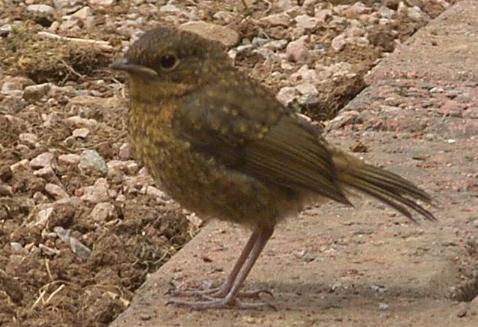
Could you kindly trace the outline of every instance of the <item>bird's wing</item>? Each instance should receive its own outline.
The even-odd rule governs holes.
[[[200,92],[195,92],[184,99],[174,119],[175,129],[179,135],[190,142],[193,150],[210,156],[232,169],[251,175],[259,179],[294,189],[315,192],[340,202],[349,204],[338,184],[335,167],[325,141],[314,131],[285,109],[268,91],[253,81],[245,79],[238,88],[233,88],[227,83],[208,86]]]

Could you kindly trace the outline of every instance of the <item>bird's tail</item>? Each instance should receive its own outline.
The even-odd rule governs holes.
[[[332,149],[333,156],[333,160],[337,168],[337,177],[339,181],[346,189],[350,188],[366,194],[388,205],[415,222],[415,220],[409,210],[411,209],[429,220],[436,220],[433,214],[419,204],[417,200],[431,205],[431,198],[427,193],[416,186],[412,183],[396,174],[392,173],[380,168],[367,164],[356,158],[344,153],[337,149]]]

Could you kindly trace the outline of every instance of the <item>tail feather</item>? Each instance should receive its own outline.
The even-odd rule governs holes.
[[[380,168],[369,165],[357,159],[338,151],[334,151],[334,163],[336,164],[338,172],[337,177],[340,183],[346,187],[351,188],[366,194],[388,205],[413,221],[416,221],[411,214],[410,209],[418,213],[428,220],[436,220],[435,216],[416,201],[418,200],[428,204],[432,204],[432,199],[427,193],[416,186],[412,183],[398,175]]]

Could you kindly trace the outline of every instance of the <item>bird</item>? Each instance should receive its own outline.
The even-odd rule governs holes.
[[[238,308],[258,308],[268,304],[260,301],[244,301],[268,290],[242,291],[244,282],[280,221],[297,215],[308,205],[333,201],[351,207],[350,196],[361,192],[389,206],[415,222],[415,214],[432,221],[437,219],[424,205],[434,205],[430,195],[399,175],[367,163],[327,142],[322,130],[279,102],[273,92],[232,65],[222,45],[191,32],[181,30],[175,27],[159,26],[143,33],[129,48],[123,56],[110,65],[111,69],[128,74],[129,106],[127,115],[129,142],[135,159],[145,166],[163,191],[185,208],[195,213],[206,221],[217,219],[241,225],[250,231],[250,236],[230,273],[219,287],[178,290],[168,303],[196,310]],[[194,300],[184,298],[195,295]]]

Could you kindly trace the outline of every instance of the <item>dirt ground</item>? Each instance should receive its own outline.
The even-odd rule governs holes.
[[[196,234],[202,223],[192,214],[184,211],[157,188],[144,170],[133,161],[128,151],[125,115],[127,104],[123,89],[124,76],[111,74],[107,67],[141,31],[160,23],[177,26],[191,20],[201,20],[224,26],[238,34],[238,44],[230,45],[235,65],[278,92],[286,87],[295,86],[305,75],[298,73],[304,66],[304,62],[285,59],[286,45],[306,34],[309,67],[320,65],[336,69],[315,83],[314,101],[292,100],[289,105],[314,118],[322,120],[333,118],[338,110],[365,87],[364,76],[380,59],[445,9],[445,1],[406,1],[411,5],[402,11],[391,1],[387,12],[378,1],[363,1],[365,9],[347,11],[356,1],[245,1],[247,9],[238,1],[210,2],[196,1],[143,1],[127,2],[89,1],[61,1],[43,2],[35,1],[2,1],[0,11],[0,326],[106,326],[128,306],[134,292],[152,272],[165,262]],[[368,41],[366,45],[347,43],[337,51],[332,45],[333,40],[356,23],[352,21],[359,21]],[[292,18],[304,15],[314,17],[319,11],[331,9],[330,18],[324,18],[324,23],[302,29]],[[287,24],[264,18],[287,12],[291,19]],[[28,5],[49,3],[53,10],[28,10]],[[407,13],[413,4],[421,8],[422,19]],[[102,41],[102,43],[80,43],[73,38]],[[279,42],[276,48],[264,50],[271,40]],[[348,68],[343,75],[336,71],[344,62]],[[51,35],[59,35],[70,39],[55,40]]]

